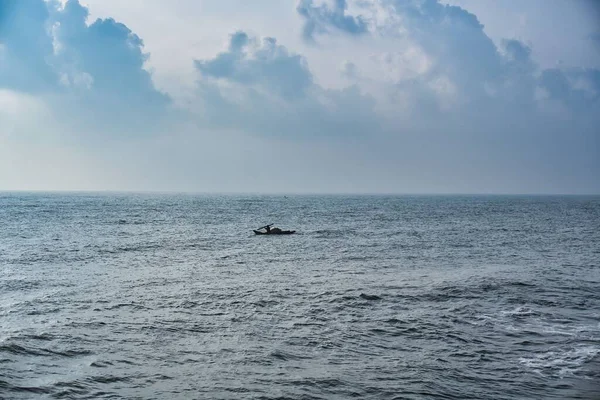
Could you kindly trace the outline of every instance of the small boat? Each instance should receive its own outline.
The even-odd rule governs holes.
[[[274,224],[270,224],[257,229],[258,230],[253,230],[254,233],[258,235],[280,235],[293,234],[297,231],[293,230],[282,230],[278,228],[272,228],[270,227]]]
[[[293,234],[297,231],[293,230],[283,230],[272,232],[268,232],[256,230],[253,230],[255,234],[260,235],[274,235],[289,234]]]

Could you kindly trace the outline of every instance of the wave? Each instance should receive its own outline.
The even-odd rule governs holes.
[[[581,345],[576,347],[553,348],[553,349],[544,353],[528,357],[521,357],[519,360],[522,364],[537,373],[546,376],[553,376],[561,378],[568,376],[577,374],[585,364],[593,360],[600,352],[600,346],[586,345]]]
[[[164,245],[157,243],[145,243],[141,244],[123,246],[119,246],[111,248],[99,249],[99,253],[115,254],[120,253],[135,252],[139,252],[150,251],[160,249]]]
[[[520,306],[512,310],[507,310],[499,312],[504,316],[515,317],[541,316],[541,312],[537,311],[525,306]]]
[[[0,291],[9,292],[13,292],[28,291],[37,289],[44,286],[45,283],[38,280],[14,279],[3,279],[0,283]]]
[[[52,394],[53,390],[50,388],[41,386],[37,387],[31,386],[26,386],[16,385],[4,380],[0,379],[0,393],[5,392],[20,393],[24,393],[40,395],[47,395]]]
[[[379,296],[370,294],[361,293],[359,297],[362,299],[372,301],[379,300],[383,299]]]
[[[501,294],[520,293],[524,290],[534,290],[537,286],[533,283],[529,283],[517,280],[498,278],[493,278],[486,277],[482,278],[472,278],[460,283],[450,283],[446,282],[436,285],[427,293],[419,295],[419,299],[436,302],[447,301],[454,299],[474,299],[496,293]]]
[[[19,345],[12,343],[13,344],[0,345],[0,353],[6,353],[16,355],[48,356],[50,357],[55,356],[59,356],[63,357],[70,358],[92,354],[92,352],[87,350],[70,350],[62,351],[51,349],[28,346],[28,347]]]
[[[323,239],[325,238],[332,239],[345,237],[349,235],[355,234],[356,232],[352,230],[329,229],[322,229],[320,230],[314,231],[314,234],[319,238]]]

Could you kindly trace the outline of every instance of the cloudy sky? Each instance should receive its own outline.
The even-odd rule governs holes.
[[[600,193],[600,3],[594,0],[153,0],[0,0],[0,190],[75,190],[318,193]]]

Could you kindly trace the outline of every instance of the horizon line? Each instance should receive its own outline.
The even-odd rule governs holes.
[[[571,193],[549,192],[510,193],[504,192],[312,192],[308,191],[304,192],[295,192],[275,191],[271,192],[219,191],[165,190],[123,190],[101,189],[90,190],[40,189],[0,189],[0,194],[5,193],[14,194],[18,193],[43,194],[121,194],[125,195],[130,194],[155,195],[189,195],[252,196],[580,196],[585,197],[596,196],[600,196],[600,193]]]

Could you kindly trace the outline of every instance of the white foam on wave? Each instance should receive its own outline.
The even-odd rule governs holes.
[[[525,316],[538,315],[538,312],[531,308],[524,306],[520,306],[512,310],[505,311],[501,311],[500,314],[504,316]]]
[[[557,335],[569,337],[580,337],[594,338],[600,331],[600,322],[596,325],[579,325],[571,324],[572,320],[557,316],[545,315],[534,308],[526,306],[520,306],[510,310],[504,310],[493,316],[487,316],[486,320],[495,322],[497,326],[506,331],[513,332],[531,332],[546,335]]]
[[[576,336],[582,330],[578,329],[573,330],[575,331],[570,331],[558,328],[558,326],[554,325],[549,325],[545,326],[542,326],[542,328],[541,332],[547,334],[559,335],[566,336]]]
[[[523,357],[519,359],[522,364],[543,376],[552,375],[561,378],[572,375],[579,371],[584,364],[592,360],[596,355],[600,354],[600,347],[596,346],[581,346],[573,348],[556,348],[548,352],[530,357]]]

